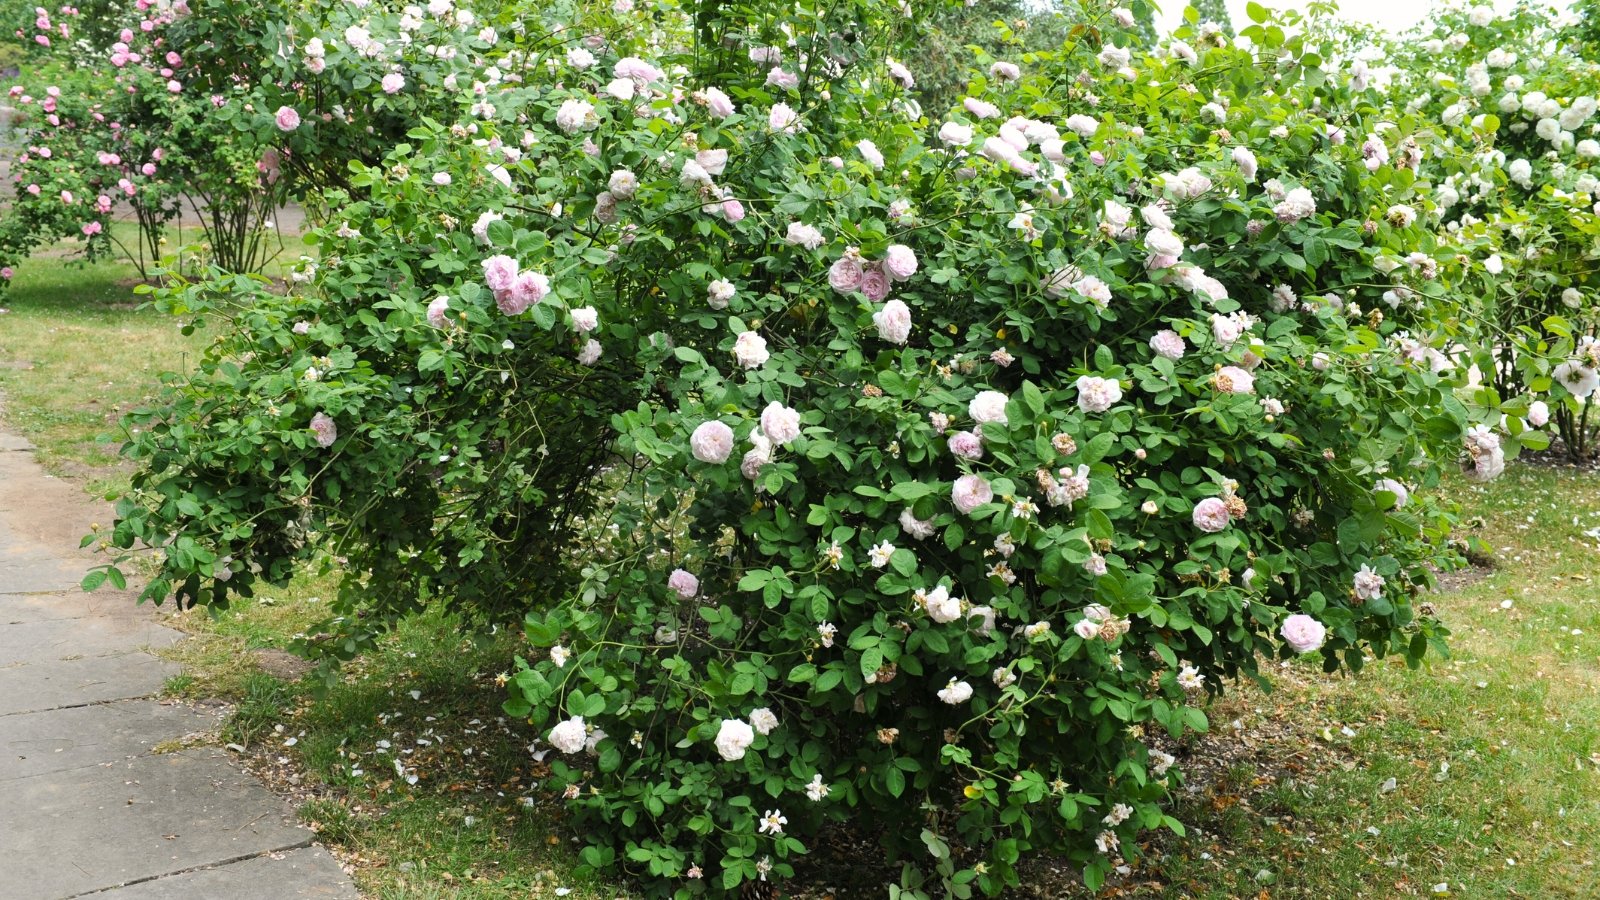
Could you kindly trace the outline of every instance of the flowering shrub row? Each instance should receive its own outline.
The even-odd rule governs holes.
[[[996,896],[1013,884],[1024,852],[1062,853],[1096,886],[1149,828],[1183,828],[1162,806],[1181,776],[1166,742],[1208,726],[1202,701],[1270,659],[1316,653],[1330,672],[1394,653],[1416,663],[1448,633],[1417,593],[1450,558],[1450,515],[1428,496],[1446,469],[1492,479],[1544,422],[1473,379],[1483,234],[1473,222],[1439,230],[1444,194],[1479,173],[1491,124],[1394,101],[1338,28],[1252,6],[1245,50],[1204,24],[1141,48],[1132,12],[1092,6],[1061,48],[977,60],[958,105],[926,110],[916,101],[915,10],[870,1],[760,5],[760,14],[623,2],[474,10],[442,0],[422,9],[332,8],[265,32],[287,49],[218,108],[228,128],[272,134],[331,215],[286,295],[243,275],[170,283],[156,301],[184,317],[227,324],[197,370],[129,420],[128,455],[142,463],[108,543],[160,548],[161,568],[143,596],[219,605],[331,552],[348,577],[323,646],[346,658],[424,601],[455,605],[483,625],[521,624],[533,645],[512,674],[507,710],[543,727],[555,792],[587,836],[586,866],[629,872],[654,896],[725,896],[749,882],[787,879],[816,836],[842,822],[919,821],[880,838],[907,866],[907,891]],[[226,59],[225,24],[196,24]]]

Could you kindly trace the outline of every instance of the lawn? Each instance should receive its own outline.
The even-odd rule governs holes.
[[[1452,575],[1453,588],[1431,598],[1455,632],[1452,655],[1412,672],[1396,661],[1376,662],[1357,678],[1325,676],[1309,662],[1281,669],[1273,693],[1241,688],[1210,709],[1214,733],[1188,747],[1184,765],[1195,775],[1175,814],[1190,826],[1188,837],[1153,836],[1145,856],[1101,895],[1150,898],[1594,897],[1600,841],[1600,614],[1593,578],[1600,565],[1600,473],[1519,463],[1492,485],[1449,484],[1474,533],[1494,550],[1491,571]],[[509,668],[515,636],[472,640],[443,615],[413,619],[315,698],[311,679],[292,681],[279,649],[314,626],[336,585],[308,575],[288,588],[220,617],[192,611],[172,620],[195,637],[170,652],[189,669],[167,686],[174,698],[230,700],[235,711],[215,741],[241,747],[248,764],[301,803],[301,813],[354,868],[365,891],[381,898],[517,898],[532,897],[610,898],[625,892],[575,878],[558,802],[538,790],[543,771],[524,749],[534,735],[500,713],[497,675]],[[0,382],[6,427],[34,440],[47,467],[101,495],[127,482],[112,444],[97,442],[120,412],[151,394],[160,371],[186,367],[205,337],[184,338],[173,320],[138,307],[125,266],[75,264],[60,258],[32,262],[20,272],[0,320]],[[1081,898],[1042,862],[1024,895]],[[859,872],[850,878],[861,895],[882,896],[882,889]]]

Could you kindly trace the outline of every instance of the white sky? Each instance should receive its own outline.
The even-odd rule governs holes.
[[[1337,0],[1342,13],[1348,19],[1381,26],[1392,32],[1401,32],[1421,21],[1436,4],[1436,0]],[[1181,23],[1183,10],[1189,5],[1188,0],[1155,0],[1161,11],[1157,19],[1158,29],[1166,33]],[[1225,0],[1235,28],[1240,29],[1251,24],[1246,12],[1247,0]],[[1257,0],[1264,6],[1271,8],[1305,9],[1307,0]],[[1501,10],[1507,10],[1514,5],[1513,0],[1494,0],[1492,5]],[[1569,4],[1569,0],[1544,0],[1551,5],[1564,10]]]

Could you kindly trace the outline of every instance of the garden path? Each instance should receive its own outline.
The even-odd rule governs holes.
[[[0,900],[62,900],[90,896],[121,900],[287,900],[291,898],[358,898],[349,878],[284,803],[212,745],[182,748],[184,736],[215,727],[213,716],[157,699],[164,681],[176,669],[146,651],[181,640],[182,634],[163,626],[127,592],[83,593],[76,585],[93,559],[74,549],[96,515],[109,514],[84,500],[79,488],[44,474],[25,440],[0,432]]]

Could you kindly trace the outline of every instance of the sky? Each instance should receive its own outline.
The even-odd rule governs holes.
[[[1401,32],[1424,19],[1435,4],[1435,0],[1337,0],[1342,14],[1349,19],[1381,26],[1392,32]],[[1187,0],[1154,0],[1162,11],[1157,20],[1159,30],[1167,32],[1181,23],[1183,10],[1188,4]],[[1248,0],[1224,0],[1236,28],[1246,27],[1250,22],[1245,11]],[[1307,4],[1306,0],[1259,0],[1265,7],[1303,9]],[[1497,0],[1491,4],[1498,9],[1508,9],[1515,4],[1510,0]],[[1565,9],[1569,4],[1569,0],[1548,0],[1552,6]]]

